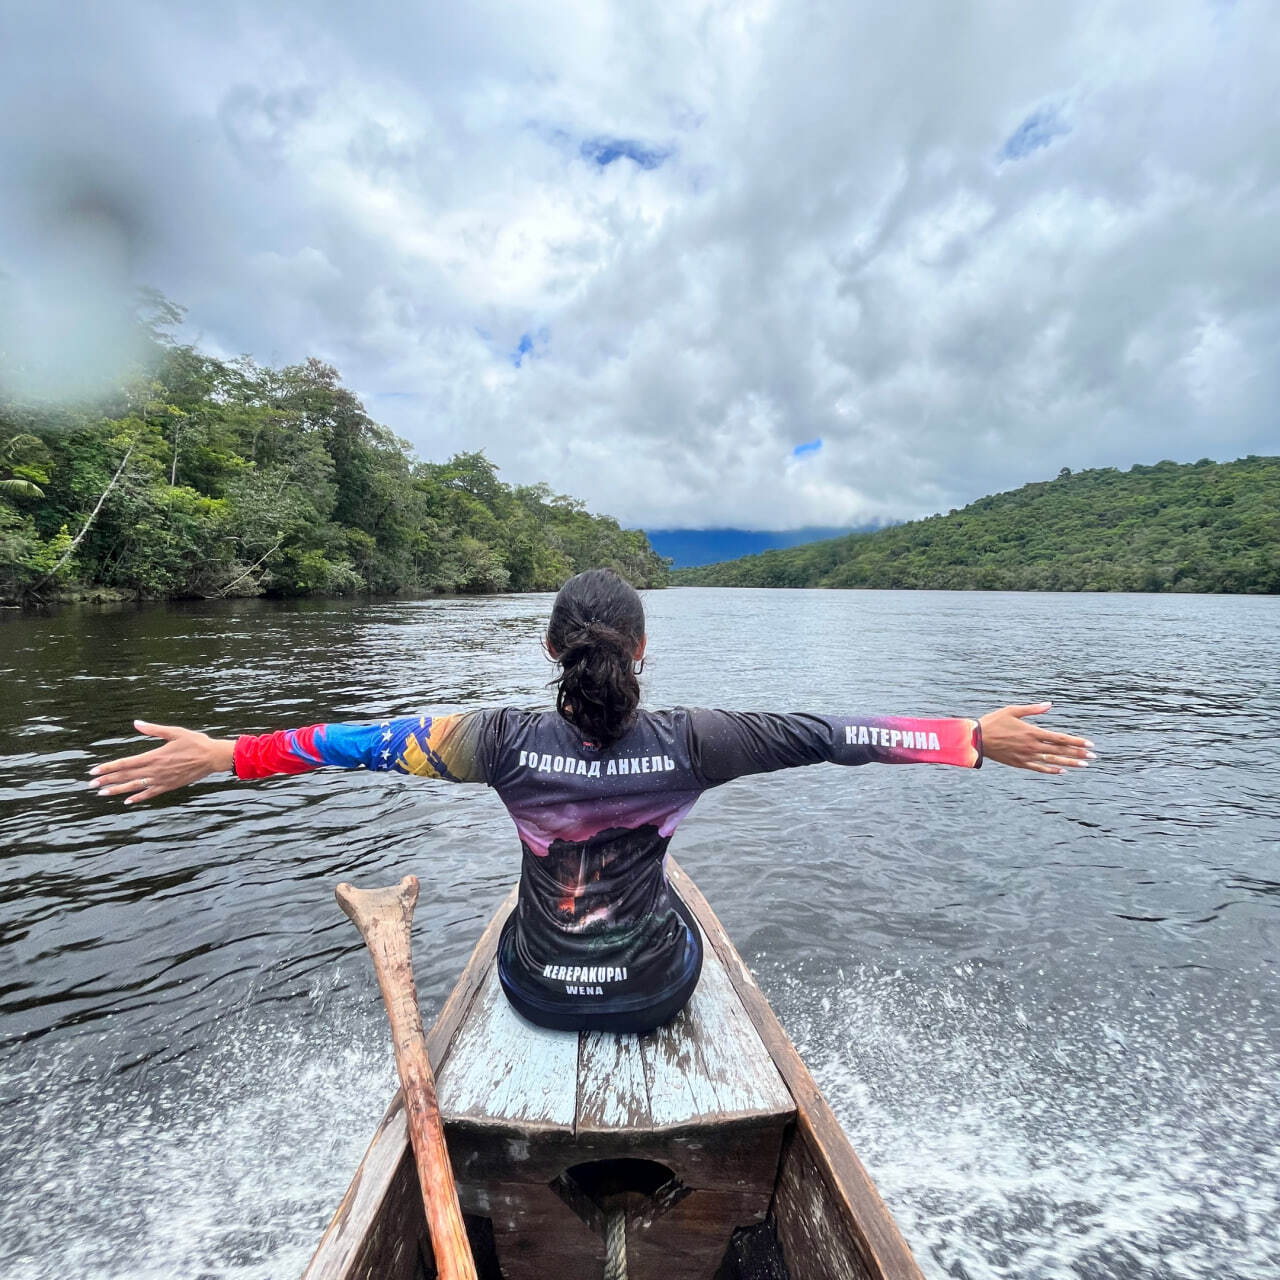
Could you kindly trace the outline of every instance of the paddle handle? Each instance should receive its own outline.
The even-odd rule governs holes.
[[[340,907],[358,927],[370,952],[391,1027],[394,1054],[403,1095],[433,1253],[440,1280],[476,1280],[476,1271],[462,1217],[446,1145],[414,982],[411,958],[411,921],[419,890],[418,878],[407,875],[397,887],[362,891],[346,883],[338,885],[336,895]]]

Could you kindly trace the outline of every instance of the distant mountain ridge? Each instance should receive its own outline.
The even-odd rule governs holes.
[[[1249,456],[1232,462],[1158,463],[1129,469],[1103,468],[1073,473],[1064,468],[1056,479],[981,498],[962,509],[895,526],[672,573],[672,585],[882,588],[1280,593],[1280,457]]]
[[[645,531],[651,545],[659,556],[671,559],[675,569],[694,567],[760,553],[772,549],[781,549],[878,528],[878,525],[834,527],[813,526],[795,530],[775,531],[750,530],[730,527],[707,529],[658,529]]]

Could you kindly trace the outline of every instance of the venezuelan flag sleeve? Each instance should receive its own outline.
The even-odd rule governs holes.
[[[822,762],[848,765],[929,763],[978,768],[982,763],[981,727],[975,719],[944,719],[886,716],[831,716],[802,713],[743,713],[708,710],[690,710],[689,717],[691,759],[695,772],[710,786],[741,776]]]
[[[438,716],[423,715],[365,724],[319,724],[257,736],[245,735],[236,740],[234,771],[239,778],[256,779],[278,774],[297,774],[328,766],[398,772],[458,782],[485,782],[488,778],[488,714],[482,711]]]

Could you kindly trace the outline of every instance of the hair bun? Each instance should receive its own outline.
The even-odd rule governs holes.
[[[590,570],[569,580],[558,593],[548,627],[547,644],[562,669],[558,678],[557,709],[592,740],[607,747],[626,730],[639,701],[639,690],[633,658],[644,636],[644,612],[636,590],[611,570]]]

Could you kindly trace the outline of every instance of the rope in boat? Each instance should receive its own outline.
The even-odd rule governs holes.
[[[627,1280],[626,1231],[626,1222],[625,1209],[621,1208],[606,1210],[604,1234],[606,1246],[606,1255],[604,1273],[604,1280]]]

